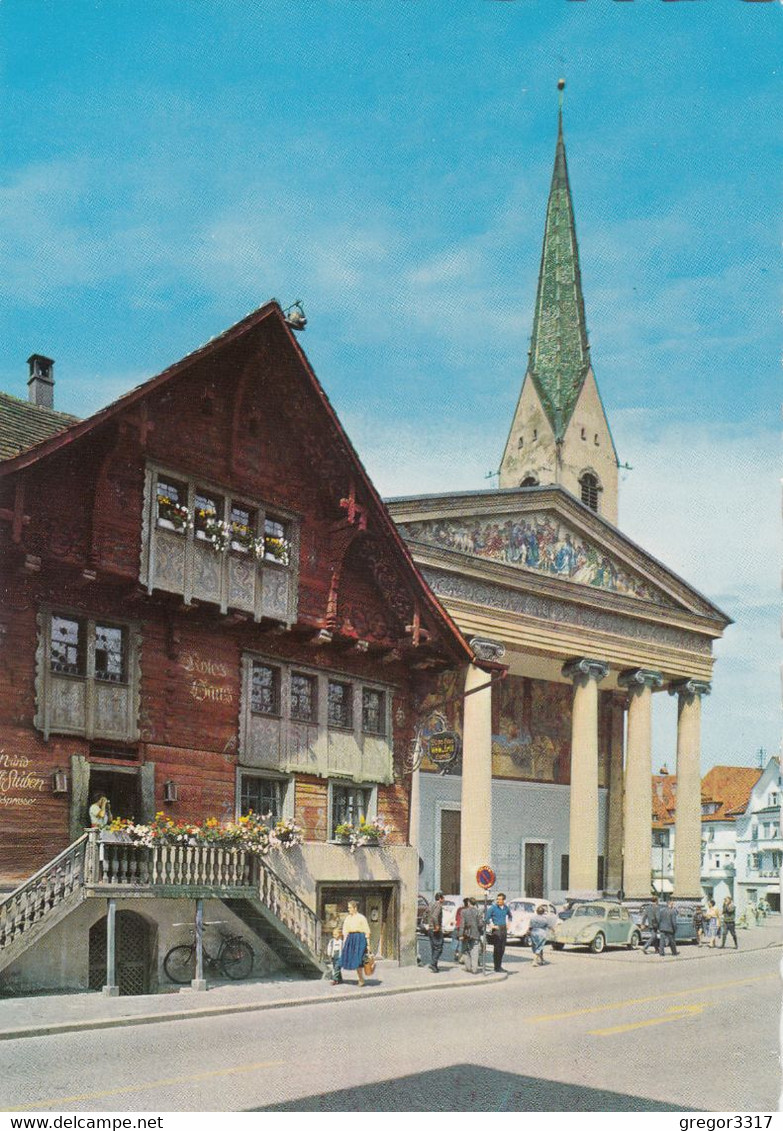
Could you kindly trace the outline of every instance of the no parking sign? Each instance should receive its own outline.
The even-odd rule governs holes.
[[[476,880],[479,886],[486,890],[494,886],[496,879],[496,874],[490,866],[486,865],[479,868],[476,874]]]

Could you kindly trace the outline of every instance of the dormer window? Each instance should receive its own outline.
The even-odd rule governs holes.
[[[524,488],[529,487],[534,487],[539,485],[536,477],[532,475],[528,475],[520,482],[520,487]]]
[[[593,474],[589,472],[585,472],[579,479],[581,494],[581,502],[597,513],[598,510],[598,499],[600,487],[597,477]]]

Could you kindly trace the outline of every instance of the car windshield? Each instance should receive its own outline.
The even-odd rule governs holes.
[[[576,907],[574,913],[574,917],[604,917],[605,913],[604,908],[593,905],[581,905]]]
[[[523,912],[531,912],[535,910],[534,904],[532,902],[520,901],[512,901],[510,907],[512,911]]]

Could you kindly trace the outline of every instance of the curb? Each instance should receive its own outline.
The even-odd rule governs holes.
[[[193,1018],[212,1017],[314,1005],[332,1005],[371,998],[423,992],[444,991],[450,989],[466,989],[506,981],[508,974],[493,973],[478,980],[433,983],[428,985],[381,988],[370,994],[359,997],[352,996],[332,997],[307,997],[296,999],[280,999],[264,1002],[215,1006],[169,1012],[47,1024],[4,1030],[0,1030],[0,1041],[124,1027],[187,1020]]]

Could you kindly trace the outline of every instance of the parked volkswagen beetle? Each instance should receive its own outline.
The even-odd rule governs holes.
[[[553,947],[560,951],[567,945],[588,947],[594,953],[600,953],[608,946],[624,946],[630,949],[637,947],[641,941],[640,931],[627,910],[616,902],[595,901],[576,905],[570,919],[559,921],[554,929]]]

